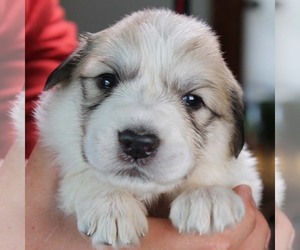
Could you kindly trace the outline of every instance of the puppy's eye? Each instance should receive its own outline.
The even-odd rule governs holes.
[[[182,98],[185,105],[195,110],[199,109],[204,106],[204,103],[202,98],[196,95],[190,94],[183,96],[183,98]]]
[[[114,87],[118,84],[118,80],[116,76],[112,74],[108,73],[106,73],[98,76],[96,80],[97,82],[98,87],[101,89],[110,89]]]

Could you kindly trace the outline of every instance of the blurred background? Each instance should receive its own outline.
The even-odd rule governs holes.
[[[245,91],[246,113],[246,129],[248,145],[258,159],[258,167],[264,182],[263,204],[261,208],[273,231],[274,228],[274,168],[275,146],[275,52],[275,0],[228,0],[224,1],[216,0],[130,0],[123,1],[117,0],[106,1],[102,0],[90,0],[88,4],[84,1],[61,0],[61,4],[65,9],[67,18],[77,24],[79,32],[97,32],[110,26],[126,15],[138,10],[146,8],[161,7],[171,9],[181,13],[195,16],[205,21],[215,30],[219,37],[226,62]],[[278,9],[283,9],[283,3],[277,3]],[[272,239],[270,249],[274,249],[274,239]]]
[[[281,0],[276,11],[276,68],[276,131],[276,154],[279,159],[282,172],[287,186],[285,203],[283,209],[291,220],[294,226],[296,232],[296,236],[293,249],[300,249],[300,241],[299,237],[300,233],[300,196],[299,192],[300,184],[300,110],[300,70],[299,66],[300,48],[300,17],[299,13],[300,7],[300,0]]]
[[[0,0],[0,160],[5,158],[14,141],[15,136],[10,115],[10,111],[17,96],[23,90],[25,79],[25,3],[18,0]]]

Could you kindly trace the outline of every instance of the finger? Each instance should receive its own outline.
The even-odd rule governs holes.
[[[239,249],[240,245],[250,236],[253,231],[255,227],[256,221],[256,208],[253,199],[251,189],[248,185],[239,185],[232,190],[241,197],[245,206],[245,214],[243,220],[238,224],[233,227],[228,229],[221,233],[214,235],[210,238],[206,235],[208,241],[211,240],[214,248],[212,249]]]
[[[241,245],[238,249],[242,250],[247,249],[255,249],[259,250],[268,249],[269,244],[270,240],[271,234],[268,224],[264,217],[259,210],[257,210],[256,215],[256,223],[255,227],[253,231],[250,235]]]
[[[246,240],[253,231],[255,227],[256,223],[256,210],[257,210],[253,199],[252,192],[250,187],[246,185],[239,185],[233,189],[242,199],[244,203],[245,207],[245,214],[243,219],[241,223],[240,223],[230,230],[229,229],[230,238],[235,238],[231,240],[235,243],[232,247],[237,247],[245,240]]]
[[[215,236],[216,240],[219,244],[214,247],[216,248],[218,247],[222,249],[249,249],[249,245],[245,248],[241,248],[241,246],[245,246],[244,243],[253,232],[254,232],[256,224],[257,210],[252,194],[250,186],[244,185],[239,185],[233,189],[242,199],[244,203],[245,207],[245,214],[243,220],[238,224],[232,228],[227,230],[223,233]],[[257,249],[255,243],[253,249]]]
[[[0,231],[0,249],[24,249],[25,245],[25,230],[24,226],[25,222],[24,220],[25,206],[25,189],[24,185],[25,167],[24,154],[17,144],[14,144],[10,150],[1,166],[1,161],[0,164]]]

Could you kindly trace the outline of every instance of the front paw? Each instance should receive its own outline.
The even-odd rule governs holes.
[[[171,206],[170,218],[174,226],[178,228],[179,232],[196,232],[202,235],[215,232],[222,232],[226,228],[232,226],[241,221],[245,213],[244,205],[242,199],[230,189],[213,185],[212,187],[201,188],[185,191],[178,196],[173,202]]]
[[[127,194],[121,194],[115,195],[109,194],[103,195],[97,196],[93,199],[88,199],[80,201],[77,205],[76,213],[77,212],[78,227],[79,231],[91,237],[92,241],[95,246],[104,245],[110,245],[115,248],[119,248],[130,245],[137,245],[139,242],[139,237],[144,236],[148,230],[148,226],[146,216],[146,209],[144,205],[133,197]]]

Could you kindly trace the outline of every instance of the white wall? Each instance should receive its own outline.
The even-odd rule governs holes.
[[[132,13],[133,11],[140,10],[146,8],[160,7],[169,8],[173,8],[173,0],[108,0],[87,0],[80,1],[72,0],[61,0],[61,3],[65,9],[67,14],[68,19],[75,21],[78,25],[79,32],[89,31],[90,32],[96,32],[104,29],[118,21],[126,15]]]
[[[300,0],[281,0],[281,6],[276,11],[276,100],[281,102],[300,99]]]
[[[294,226],[296,232],[296,236],[293,249],[300,249],[300,196],[299,192],[300,186],[300,131],[300,0],[279,0],[281,6],[277,8],[276,13],[276,139],[277,143],[276,150],[276,154],[280,157],[281,167],[287,186],[286,196],[284,209]]]
[[[242,81],[244,82],[246,99],[251,102],[259,102],[274,97],[275,67],[275,5],[274,0],[255,0],[260,5],[255,8],[245,8],[244,13],[243,45],[243,77]]]
[[[76,22],[78,26],[79,32],[83,32],[87,31],[92,32],[96,32],[106,28],[119,20],[127,14],[129,14],[137,10],[141,10],[147,8],[165,8],[174,9],[174,0],[109,0],[111,1],[103,0],[91,0],[85,1],[65,0],[61,0],[61,5],[66,9],[67,18],[71,20]],[[210,12],[211,0],[191,0],[191,14],[199,17],[210,23]]]

